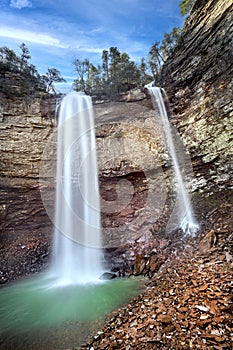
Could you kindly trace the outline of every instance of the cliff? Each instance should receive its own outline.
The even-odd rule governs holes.
[[[183,141],[190,153],[197,178],[193,184],[193,189],[200,186],[205,192],[216,186],[220,189],[231,184],[232,175],[233,139],[233,104],[232,100],[233,82],[233,15],[233,6],[232,1],[224,0],[213,0],[207,1],[197,0],[192,11],[185,24],[181,42],[174,54],[166,63],[163,69],[161,77],[161,84],[165,87],[176,118],[174,123],[180,134]]]
[[[31,99],[24,97],[8,97],[4,94],[0,94],[0,156],[1,160],[0,177],[0,249],[1,253],[0,276],[0,284],[16,278],[23,275],[38,271],[44,268],[47,263],[50,249],[50,244],[52,228],[52,224],[48,217],[41,198],[38,179],[41,159],[47,139],[54,129],[55,121],[54,114],[56,102],[54,99],[40,97]]]
[[[203,192],[207,196],[214,192],[232,188],[232,166],[233,146],[232,63],[233,59],[232,48],[232,2],[220,0],[202,1],[198,0],[186,22],[181,44],[162,69],[161,84],[165,87],[174,112],[171,118],[190,155],[195,176],[191,178],[190,191]],[[97,143],[102,213],[103,237],[105,247],[112,248],[132,242],[142,244],[153,240],[159,233],[164,232],[174,199],[174,178],[171,174],[170,159],[160,132],[157,112],[152,109],[147,100],[140,95],[137,102],[118,102],[110,104],[100,104],[95,106]],[[40,194],[38,178],[42,166],[45,176],[54,181],[56,155],[54,151],[56,139],[56,99],[37,97],[32,99],[24,97],[10,98],[0,93],[0,124],[1,190],[0,213],[2,236],[2,254],[7,267],[3,275],[12,280],[11,273],[19,263],[19,255],[31,253],[30,259],[42,250],[47,254],[51,237],[54,196],[53,186],[40,184],[43,189]],[[205,212],[218,208],[220,202],[208,200],[208,208],[197,204],[199,217],[203,217]],[[19,273],[30,272],[33,261],[24,262]],[[135,258],[129,254],[123,261],[130,261]],[[41,257],[40,264],[44,264],[45,259]],[[187,170],[192,174],[192,166]],[[117,255],[113,263],[117,265]],[[28,185],[36,187],[28,189]],[[185,156],[184,149],[181,154]]]

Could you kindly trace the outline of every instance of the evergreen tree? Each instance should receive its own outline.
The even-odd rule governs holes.
[[[104,74],[103,75],[103,79],[107,81],[109,80],[109,54],[108,50],[103,50],[102,55],[102,65]]]
[[[182,0],[179,5],[180,9],[180,12],[182,16],[183,16],[189,13],[191,10],[195,2],[195,0]]]
[[[100,66],[96,68],[93,64],[90,64],[89,70],[88,72],[87,85],[86,89],[88,94],[96,94],[98,95],[100,90],[102,90],[101,83],[101,70]]]
[[[110,63],[109,72],[109,76],[111,87],[111,92],[114,93],[119,93],[119,83],[120,79],[119,74],[120,74],[119,69],[120,56],[121,56],[119,51],[117,47],[110,47],[109,51]]]
[[[22,50],[20,57],[20,70],[23,71],[26,67],[27,69],[28,64],[28,60],[31,59],[30,53],[28,48],[27,47],[23,42],[20,46],[21,52]]]
[[[3,70],[18,70],[20,65],[20,60],[16,53],[12,50],[6,47],[1,47],[0,50],[0,69]]]
[[[30,96],[34,94],[39,90],[45,91],[45,86],[44,81],[37,71],[36,67],[28,62],[31,57],[28,48],[23,42],[20,46],[21,52],[18,56],[13,50],[6,47],[0,47],[0,90],[9,95],[24,96]]]
[[[83,61],[76,59],[72,62],[75,68],[75,72],[78,74],[78,78],[74,82],[74,88],[78,91],[83,91],[88,94],[101,95],[105,95],[111,98],[118,93],[129,91],[128,90],[140,85],[141,75],[139,67],[132,61],[127,53],[120,53],[117,47],[110,47],[110,49],[102,51],[102,66],[95,67],[87,58]]]

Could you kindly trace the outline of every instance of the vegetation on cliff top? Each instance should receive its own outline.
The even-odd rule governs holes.
[[[195,2],[195,0],[182,0],[179,5],[180,9],[181,16],[182,14],[183,16],[188,14],[191,10]]]
[[[0,91],[4,93],[9,96],[13,95],[16,96],[30,96],[36,93],[41,92],[55,92],[54,82],[60,82],[65,81],[61,76],[60,72],[55,68],[48,68],[47,72],[43,75],[40,75],[35,66],[29,62],[31,58],[29,50],[23,42],[20,46],[21,51],[18,55],[12,50],[7,47],[0,47]]]
[[[72,63],[77,77],[74,81],[73,85],[75,90],[84,92],[91,95],[105,96],[111,99],[118,94],[126,92],[134,88],[139,88],[156,78],[160,71],[163,64],[172,53],[175,46],[180,35],[180,28],[174,28],[170,34],[165,33],[162,43],[156,41],[152,46],[148,55],[148,59],[142,57],[140,64],[136,64],[125,51],[121,53],[117,47],[111,47],[107,50],[103,50],[101,58],[102,62],[96,66],[86,58],[83,61],[76,57]],[[8,95],[23,96],[33,95],[38,92],[56,93],[55,83],[61,82],[65,82],[65,80],[56,68],[49,68],[45,74],[40,75],[35,66],[30,63],[31,56],[28,47],[24,43],[19,46],[21,51],[18,55],[12,50],[6,47],[0,47],[0,90]]]
[[[140,88],[152,80],[157,80],[161,71],[161,69],[166,60],[172,55],[176,46],[181,43],[181,38],[182,30],[178,27],[174,27],[170,33],[165,33],[161,42],[155,41],[152,45],[146,58],[142,57],[139,65],[132,61],[126,52],[120,52],[117,47],[111,47],[107,50],[103,50],[101,58],[101,63],[96,66],[86,58],[82,60],[75,58],[72,63],[77,77],[74,81],[73,85],[75,90],[84,92],[91,95],[105,96],[112,99],[117,95],[128,91],[133,88]],[[23,42],[20,46],[21,53],[17,54],[12,50],[6,47],[0,47],[0,90],[7,95],[22,96],[31,96],[37,93],[56,93],[55,83],[66,82],[57,68],[48,68],[47,72],[41,75],[35,66],[29,62],[31,58],[29,50]],[[182,0],[180,3],[180,11],[182,15],[188,14],[196,0]]]

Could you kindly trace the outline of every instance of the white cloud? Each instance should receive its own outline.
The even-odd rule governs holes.
[[[28,0],[11,0],[10,3],[10,7],[17,8],[17,9],[21,9],[26,7],[30,7],[32,6],[30,1]]]
[[[24,42],[30,42],[43,45],[59,47],[59,48],[63,48],[67,49],[69,46],[60,42],[60,40],[47,34],[43,34],[26,30],[16,28],[8,27],[2,27],[0,30],[0,37],[5,37],[13,39],[20,40]]]
[[[90,47],[84,46],[75,45],[74,48],[78,50],[79,51],[83,52],[92,53],[102,54],[102,52],[104,48],[95,48],[91,46]]]
[[[179,19],[178,0],[166,0],[162,2],[158,0],[145,0],[142,5],[141,0],[113,0],[109,1],[103,0],[40,0],[36,1],[30,0],[0,0],[0,3],[10,4],[10,8],[1,14],[0,37],[4,38],[4,45],[17,49],[20,42],[25,42],[29,47],[34,62],[42,72],[49,66],[56,66],[59,70],[66,72],[68,67],[76,56],[82,60],[87,57],[96,65],[101,63],[101,54],[103,50],[115,45],[122,52],[127,52],[132,60],[138,63],[141,57],[147,55],[149,48],[155,40],[161,40],[164,31],[169,32],[170,28],[179,25]],[[21,10],[27,7],[31,7],[30,12]],[[72,67],[71,72],[65,75],[72,74]]]

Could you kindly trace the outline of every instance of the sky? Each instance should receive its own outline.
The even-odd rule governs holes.
[[[19,47],[24,41],[30,52],[31,58],[30,63],[35,65],[40,74],[45,73],[48,68],[57,68],[68,83],[56,85],[60,92],[68,92],[71,88],[72,83],[76,76],[72,63],[77,57],[80,61],[87,58],[95,65],[101,64],[102,51],[116,46],[120,52],[126,52],[134,62],[139,63],[142,57],[146,58],[151,47],[155,41],[161,41],[165,32],[169,33],[173,27],[182,27],[184,19],[179,12],[179,0],[0,0],[0,47],[5,46],[13,50],[19,55],[21,51]]]

